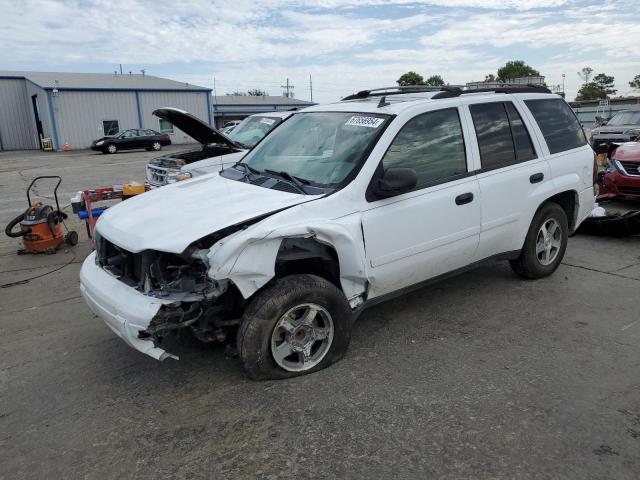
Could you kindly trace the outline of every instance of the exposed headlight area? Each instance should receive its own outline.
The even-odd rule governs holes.
[[[200,301],[214,298],[222,294],[226,289],[226,284],[212,280],[207,275],[206,252],[191,247],[181,254],[176,254],[151,250],[146,250],[138,253],[130,252],[110,242],[96,234],[96,262],[104,269],[126,284],[149,296],[178,301]]]

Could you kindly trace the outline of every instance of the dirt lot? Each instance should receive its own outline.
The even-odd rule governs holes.
[[[44,274],[28,283],[0,289],[0,479],[49,478],[368,478],[521,478],[638,479],[640,465],[640,238],[612,239],[578,236],[571,239],[564,265],[549,279],[533,282],[519,280],[503,262],[490,265],[369,310],[356,325],[350,352],[343,361],[324,371],[290,381],[253,382],[246,379],[237,360],[226,358],[222,347],[203,345],[184,335],[169,346],[182,359],[160,363],[129,348],[85,307],[78,290],[79,264],[88,252],[86,237],[79,225],[81,245],[53,256],[16,257],[17,240],[0,239],[0,285]],[[0,153],[0,219],[3,225],[25,208],[24,190],[32,177],[43,174],[63,175],[61,198],[65,206],[74,190],[142,178],[148,152],[124,153],[112,156],[84,152],[68,154]]]

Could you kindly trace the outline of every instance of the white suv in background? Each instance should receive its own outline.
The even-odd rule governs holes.
[[[227,134],[212,127],[198,118],[183,110],[171,107],[165,107],[153,111],[154,115],[169,122],[199,142],[201,146],[191,149],[167,154],[151,159],[146,166],[146,181],[154,187],[158,187],[177,182],[181,179],[216,172],[241,160],[244,155],[283,121],[292,115],[292,111],[282,111],[266,112],[252,115],[235,124],[232,132]]]
[[[129,345],[159,360],[171,356],[161,348],[164,337],[180,329],[190,329],[201,341],[233,341],[250,378],[283,378],[316,371],[340,359],[347,351],[354,319],[366,307],[439,278],[491,259],[508,259],[516,273],[532,280],[552,274],[562,261],[569,236],[594,207],[594,156],[576,116],[563,99],[536,87],[468,91],[445,87],[441,89],[397,88],[364,91],[333,104],[312,107],[294,114],[231,168],[139,195],[104,212],[96,228],[96,251],[85,260],[81,272],[81,290],[90,307]]]

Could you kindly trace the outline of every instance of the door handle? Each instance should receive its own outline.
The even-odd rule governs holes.
[[[538,173],[531,175],[529,179],[532,184],[541,182],[544,178],[544,174],[542,173]]]
[[[467,204],[473,201],[474,196],[473,193],[469,192],[456,196],[455,201],[456,205],[462,205]]]

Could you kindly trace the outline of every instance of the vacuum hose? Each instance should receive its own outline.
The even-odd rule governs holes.
[[[25,213],[22,213],[12,220],[8,224],[5,229],[5,234],[10,237],[17,238],[25,235],[30,232],[30,228],[26,230],[20,230],[16,232],[12,232],[13,228],[24,219]]]

